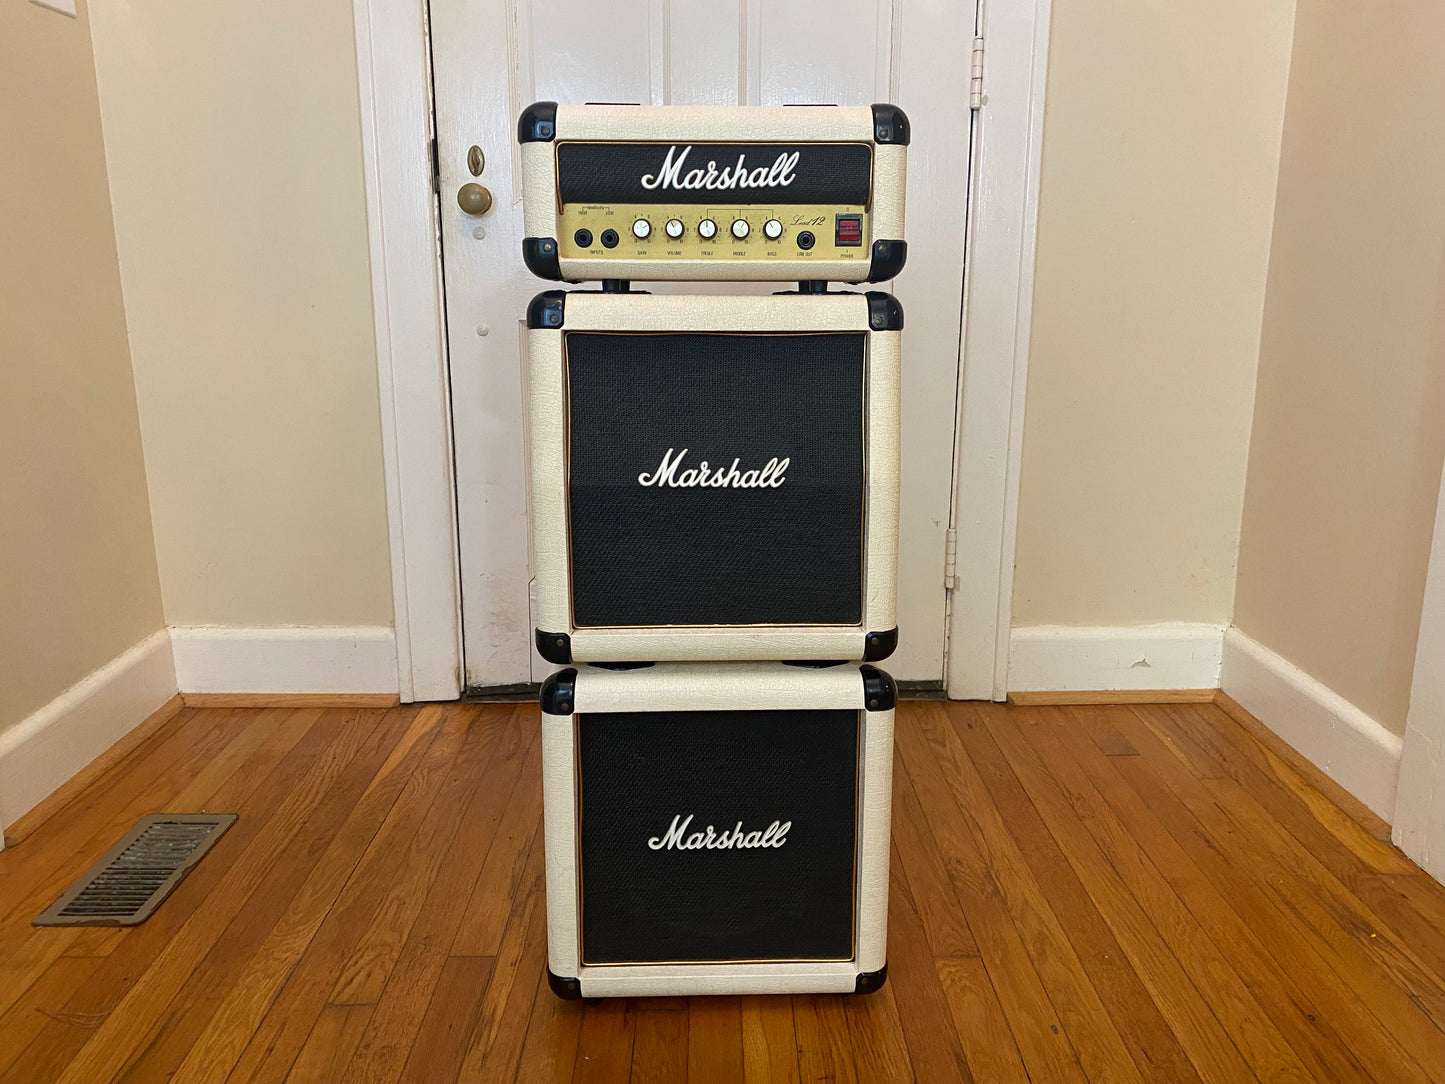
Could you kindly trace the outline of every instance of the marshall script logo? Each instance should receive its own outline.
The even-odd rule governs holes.
[[[643,486],[682,488],[704,487],[719,488],[779,488],[784,484],[786,471],[790,464],[790,457],[772,458],[760,469],[739,470],[740,459],[735,458],[729,468],[711,468],[705,459],[696,467],[682,468],[683,459],[690,449],[684,448],[679,454],[669,447],[656,471],[639,473],[638,482]]]
[[[703,831],[687,833],[694,816],[690,813],[684,820],[679,813],[673,819],[665,835],[651,837],[646,844],[653,850],[674,849],[678,850],[780,848],[786,843],[786,836],[792,825],[791,821],[782,822],[774,821],[765,830],[744,832],[741,820],[733,829],[717,834],[711,824]]]
[[[670,148],[658,173],[641,176],[640,183],[647,190],[672,188],[678,190],[698,189],[727,190],[741,188],[788,187],[795,179],[794,171],[800,158],[800,152],[781,152],[771,166],[758,166],[749,170],[746,163],[746,154],[740,154],[734,167],[725,166],[719,171],[716,161],[709,161],[705,169],[698,167],[684,172],[685,163],[693,148],[689,145],[679,154],[675,145]]]

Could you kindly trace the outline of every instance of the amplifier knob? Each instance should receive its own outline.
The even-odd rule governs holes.
[[[699,236],[706,240],[712,239],[717,234],[717,224],[713,220],[705,218],[699,222],[697,229]]]
[[[679,220],[674,218],[667,221],[665,225],[665,231],[667,236],[672,239],[678,239],[684,234],[684,224]]]
[[[632,226],[632,232],[637,239],[643,240],[649,237],[651,230],[650,223],[644,219],[637,219]]]
[[[742,219],[738,219],[733,222],[731,228],[732,235],[736,238],[740,240],[744,239],[748,236],[750,227],[747,221]]]
[[[764,226],[764,233],[766,237],[771,240],[775,240],[782,236],[783,231],[783,227],[780,221],[775,219],[769,219]]]

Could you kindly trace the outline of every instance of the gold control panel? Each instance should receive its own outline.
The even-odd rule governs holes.
[[[870,217],[866,206],[827,205],[745,206],[652,203],[640,204],[576,204],[564,205],[558,216],[558,249],[562,259],[691,260],[854,260],[866,265],[871,259]]]

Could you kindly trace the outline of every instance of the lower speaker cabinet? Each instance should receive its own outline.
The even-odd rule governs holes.
[[[549,974],[552,990],[565,997],[834,992],[868,992],[881,986],[885,975],[893,719],[897,688],[887,673],[857,663],[808,670],[777,663],[669,664],[634,670],[569,669],[552,676],[542,689],[542,707]]]

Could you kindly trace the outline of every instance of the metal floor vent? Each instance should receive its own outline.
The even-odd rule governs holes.
[[[129,926],[144,922],[236,820],[236,815],[157,814],[145,816],[63,893],[61,897],[31,923],[35,926]]]

